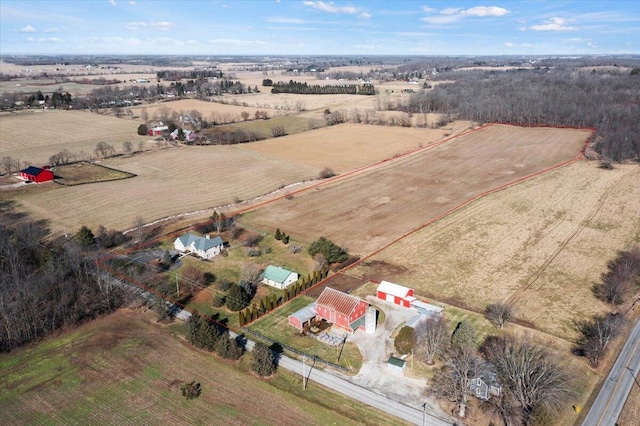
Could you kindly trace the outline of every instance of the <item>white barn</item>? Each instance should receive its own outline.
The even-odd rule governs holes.
[[[295,282],[299,277],[297,273],[288,270],[280,267],[269,265],[265,269],[262,275],[262,283],[279,289],[283,289]]]

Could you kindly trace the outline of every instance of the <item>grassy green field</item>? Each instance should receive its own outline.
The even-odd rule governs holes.
[[[348,342],[344,347],[339,360],[336,359],[337,353],[336,349],[307,336],[301,336],[297,329],[288,325],[288,316],[313,302],[313,298],[305,296],[299,296],[288,304],[276,310],[268,315],[257,320],[247,328],[260,333],[278,342],[292,347],[299,350],[345,367],[355,372],[359,370],[362,364],[362,358],[360,353],[355,344]]]
[[[159,424],[292,425],[363,424],[403,424],[395,419],[341,395],[330,392],[311,382],[306,391],[302,393],[300,378],[284,371],[269,379],[258,379],[251,374],[249,364],[250,356],[246,355],[238,362],[223,361],[210,354],[195,350],[173,334],[176,327],[167,328],[154,323],[151,313],[144,314],[138,311],[122,310],[51,338],[31,347],[0,355],[0,404],[3,414],[3,423],[12,425],[49,424],[79,425],[84,424]],[[188,401],[180,395],[180,385],[194,380],[202,384],[202,395],[197,399]]]

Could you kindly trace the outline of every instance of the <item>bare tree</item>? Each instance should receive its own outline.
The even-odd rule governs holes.
[[[143,140],[139,140],[138,143],[138,151],[142,152],[144,148],[145,144],[145,141]]]
[[[106,143],[107,142],[101,141],[96,146],[94,150],[94,151],[97,156],[101,156],[104,158],[111,155],[115,154],[115,150],[113,146]]]
[[[271,133],[273,137],[279,137],[284,136],[286,135],[286,131],[283,125],[276,125],[271,128]]]
[[[443,317],[430,318],[416,327],[416,353],[423,358],[427,364],[434,365],[434,356],[441,354],[446,349],[449,338],[449,332],[446,322]]]
[[[544,413],[551,415],[556,415],[566,406],[568,401],[574,394],[571,378],[567,372],[546,349],[533,343],[528,339],[520,339],[509,335],[499,337],[491,336],[485,341],[481,348],[485,358],[497,368],[499,380],[503,386],[507,399],[511,398],[516,402],[524,423],[530,423],[533,418]]]
[[[145,235],[144,225],[145,223],[144,219],[142,217],[138,216],[139,217],[136,217],[134,221],[134,225],[136,237],[136,239],[138,243],[142,243],[144,241]]]
[[[140,119],[146,123],[149,121],[149,116],[146,107],[141,108]]]
[[[466,414],[466,408],[469,397],[469,385],[471,380],[478,377],[485,376],[489,374],[488,364],[477,354],[476,349],[470,346],[464,346],[454,349],[442,368],[436,372],[433,382],[432,390],[438,395],[448,399],[458,405],[458,413],[459,417],[464,418]]]
[[[16,172],[19,168],[20,164],[19,160],[16,160],[9,156],[5,156],[0,160],[0,164],[5,173],[8,174],[12,173],[15,169]]]
[[[620,252],[617,258],[608,263],[608,272],[603,274],[601,282],[593,287],[594,294],[600,299],[612,304],[621,304],[626,299],[634,285],[634,281],[640,273],[640,246],[634,246],[626,251]]]
[[[328,262],[324,254],[320,253],[316,253],[313,257],[314,263],[314,268],[313,266],[314,271],[320,271],[324,269],[328,264]]]
[[[241,267],[241,271],[240,280],[243,281],[254,284],[258,284],[261,280],[262,270],[258,265],[248,262],[244,262]]]
[[[577,348],[580,353],[586,357],[593,366],[598,366],[600,361],[604,355],[611,340],[617,336],[624,324],[624,318],[620,315],[610,313],[606,315],[594,317],[592,321],[583,321],[578,323],[577,327],[581,334],[581,336],[577,343]]]
[[[332,177],[336,175],[334,171],[330,168],[328,167],[326,167],[322,169],[319,174],[320,179],[326,179]]]
[[[497,327],[502,329],[506,323],[510,322],[514,315],[514,310],[513,305],[506,302],[499,302],[488,305],[485,310],[485,315],[490,322]]]
[[[247,121],[249,119],[250,113],[246,111],[242,111],[241,114],[241,118],[242,116],[243,121]]]
[[[133,150],[133,145],[131,141],[124,141],[122,145],[124,150],[127,154],[131,154]]]

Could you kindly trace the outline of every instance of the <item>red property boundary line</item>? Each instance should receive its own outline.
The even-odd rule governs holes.
[[[340,179],[390,163],[436,147],[459,138],[494,125],[506,125],[516,127],[532,127],[555,128],[581,130],[590,130],[591,134],[586,139],[582,149],[576,157],[549,167],[480,193],[443,213],[412,230],[398,237],[389,243],[364,256],[357,261],[337,273],[342,273],[355,267],[397,243],[481,198],[568,165],[576,162],[582,159],[586,150],[596,133],[596,128],[585,128],[550,126],[539,125],[521,126],[505,123],[489,123],[461,133],[388,159],[382,160],[376,163],[353,170],[310,186],[245,208],[231,213],[232,216],[243,213],[296,194],[318,187],[332,183]],[[114,254],[96,261],[100,268],[136,286],[185,310],[185,305],[166,297],[142,283],[124,274],[105,265],[102,261],[117,257],[120,253]],[[232,329],[229,325],[221,323],[200,313],[196,310],[191,310],[192,314],[200,316],[226,329],[236,332],[241,333],[241,328],[248,326],[265,315],[245,324],[238,329]],[[305,294],[310,290],[324,284],[336,274],[332,274],[299,294]],[[287,305],[298,297],[297,296],[264,314],[273,312]],[[150,245],[158,239],[131,248],[124,253]],[[170,236],[195,226],[192,225],[169,234]]]
[[[551,126],[540,126],[536,125],[526,126],[514,126],[513,124],[501,123],[489,123],[468,132],[464,132],[457,136],[465,135],[475,130],[479,130],[492,125],[507,125],[517,127],[530,127],[534,128],[538,127],[583,130],[588,130],[592,133],[587,137],[583,146],[579,153],[576,157],[541,170],[507,183],[501,185],[495,188],[484,191],[463,202],[414,229],[398,237],[389,243],[364,256],[357,261],[338,272],[342,273],[355,267],[404,239],[418,232],[449,215],[458,211],[477,200],[488,195],[495,193],[552,171],[579,161],[583,158],[586,150],[595,135],[597,130],[594,128],[586,128]],[[334,275],[331,275],[301,293],[303,294],[315,287],[321,285],[330,279]],[[443,143],[452,139],[451,138],[440,142]]]

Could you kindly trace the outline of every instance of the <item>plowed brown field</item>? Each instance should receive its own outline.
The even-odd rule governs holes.
[[[588,130],[541,128],[524,128],[502,125],[491,125],[445,143],[429,147],[412,155],[379,165],[368,170],[296,195],[247,214],[243,220],[263,229],[273,231],[278,227],[300,239],[311,241],[322,235],[349,249],[354,254],[368,254],[478,195],[577,157],[592,132]]]

